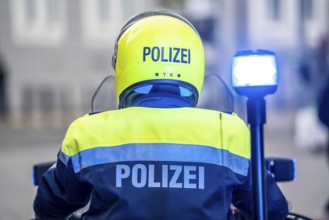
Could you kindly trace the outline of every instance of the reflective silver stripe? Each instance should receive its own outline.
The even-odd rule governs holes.
[[[72,157],[72,161],[75,172],[80,172],[80,170],[88,167],[101,164],[134,161],[158,161],[181,162],[191,162],[211,164],[227,167],[236,173],[246,176],[248,172],[249,164],[249,159],[233,154],[226,150],[205,146],[174,144],[129,144],[113,147],[97,147],[83,151],[73,156]],[[65,160],[67,161],[67,156],[60,156]]]

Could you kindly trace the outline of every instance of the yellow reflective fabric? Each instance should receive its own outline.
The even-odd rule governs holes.
[[[76,137],[75,133],[79,128],[79,122],[80,122],[82,118],[75,120],[70,126],[67,131],[64,139],[62,145],[62,149],[61,149],[66,155],[71,156],[75,154],[79,151],[79,149],[76,142]]]
[[[129,86],[139,82],[150,80],[176,80],[185,82],[195,86],[200,95],[203,82],[205,67],[205,56],[202,42],[198,34],[188,24],[181,20],[170,16],[160,15],[156,15],[141,19],[132,24],[128,29],[123,32],[118,41],[117,56],[115,71],[116,69],[115,77],[117,98]]]
[[[93,115],[87,115],[77,120],[71,125],[63,142],[62,152],[68,156],[72,156],[82,151],[97,147],[112,147],[134,143],[164,143],[194,145],[202,147],[207,146],[227,150],[232,153],[250,159],[250,136],[249,131],[245,123],[237,116],[210,110],[191,108],[177,108],[167,109],[132,107],[129,108],[105,112]]]

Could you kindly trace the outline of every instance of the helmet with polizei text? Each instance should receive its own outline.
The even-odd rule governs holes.
[[[123,26],[115,44],[114,53],[112,59],[112,65],[115,70],[115,78],[116,94],[120,109],[133,105],[134,100],[144,96],[151,95],[155,96],[160,95],[162,96],[167,94],[157,94],[161,91],[168,94],[173,93],[190,106],[196,106],[203,84],[205,68],[205,57],[204,48],[200,36],[192,24],[180,15],[166,11],[149,11],[138,15],[132,18]],[[169,87],[171,89],[161,89]]]

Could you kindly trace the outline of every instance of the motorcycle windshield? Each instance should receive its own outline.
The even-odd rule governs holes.
[[[204,85],[202,91],[200,95],[199,100],[197,107],[207,109],[215,110],[224,112],[228,113],[232,113],[234,110],[234,100],[233,95],[229,87],[228,86],[221,77],[217,74],[207,74],[204,79]]]
[[[204,85],[201,93],[199,99],[197,107],[200,108],[215,110],[224,112],[228,113],[232,113],[234,109],[234,100],[233,95],[227,84],[224,81],[218,74],[206,74],[204,81]],[[118,109],[118,103],[116,99],[115,91],[115,87],[114,76],[111,75],[104,78],[104,79],[96,90],[92,98],[91,103],[91,113],[101,112],[104,111]]]

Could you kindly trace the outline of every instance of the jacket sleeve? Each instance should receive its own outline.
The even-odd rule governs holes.
[[[267,213],[267,220],[281,220],[286,219],[289,211],[288,208],[288,204],[286,200],[279,187],[270,173],[265,170],[266,203],[267,203],[266,209]],[[238,187],[234,188],[233,194],[233,198],[232,202],[234,206],[238,208],[243,214],[251,219],[253,207],[252,208],[253,203],[252,189],[251,180],[250,169],[249,167],[249,172],[245,183],[242,187]]]
[[[37,190],[37,191],[33,206],[36,216],[41,219],[64,219],[77,210],[85,206],[89,201],[92,188],[88,183],[80,181],[79,177],[79,173],[75,173],[73,167],[71,158],[67,156],[67,161],[63,161],[59,155],[55,166],[51,168],[44,174]],[[73,128],[69,128],[66,136],[62,144],[73,144],[76,142],[65,140],[72,138],[71,134]],[[62,151],[58,154],[61,155]]]
[[[88,203],[91,191],[91,188],[88,184],[79,182],[78,178],[72,171],[71,163],[69,161],[68,168],[59,160],[54,168],[50,168],[44,175],[38,188],[36,196],[34,202],[33,206],[35,213],[39,218],[44,219],[63,219],[68,216],[75,211],[83,207]]]

